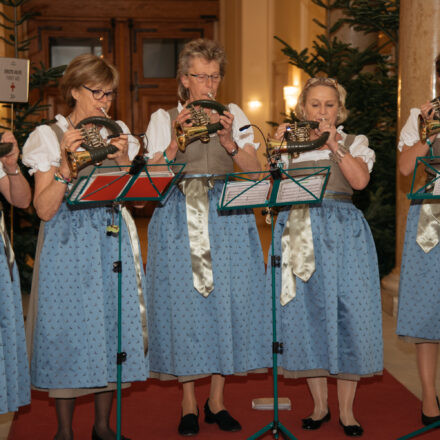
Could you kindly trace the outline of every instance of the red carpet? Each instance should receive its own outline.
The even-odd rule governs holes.
[[[360,382],[355,405],[355,413],[365,429],[363,439],[380,440],[394,440],[420,428],[420,402],[386,371],[382,377],[366,379]],[[123,393],[122,410],[122,434],[133,440],[149,439],[154,440],[183,439],[177,433],[180,403],[180,391],[176,383],[161,383],[156,380],[150,380],[144,383],[137,383]],[[251,410],[251,399],[258,397],[270,397],[272,393],[272,377],[265,375],[251,375],[246,378],[236,377],[228,379],[225,391],[225,399],[228,409],[242,423],[243,429],[240,433],[223,433],[216,426],[204,424],[202,415],[200,419],[200,432],[195,438],[199,440],[244,439],[255,433],[273,420],[273,412]],[[338,412],[335,381],[329,381],[329,403],[333,419],[315,432],[302,431],[300,420],[312,411],[312,401],[304,380],[279,380],[279,396],[291,398],[292,411],[279,411],[279,418],[282,424],[298,439],[316,440],[347,439],[338,423]],[[33,391],[32,396],[32,405],[20,410],[15,417],[8,440],[45,440],[52,439],[56,430],[56,420],[53,402],[49,402],[45,393]],[[90,396],[78,400],[74,418],[75,440],[90,440],[93,420],[93,404]],[[199,382],[197,389],[198,402],[201,412],[209,390],[209,381],[205,379]],[[420,436],[416,439],[429,440],[440,439],[440,430],[437,429]],[[274,437],[266,433],[261,439],[268,440]]]

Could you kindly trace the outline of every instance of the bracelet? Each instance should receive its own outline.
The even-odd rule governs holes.
[[[430,155],[432,158],[433,154],[432,143],[430,139],[427,136],[426,140],[426,143],[429,147]]]
[[[339,143],[338,148],[334,153],[332,151],[329,156],[330,160],[337,164],[339,164],[348,152],[349,154],[349,149],[343,145],[344,144]]]
[[[230,152],[228,152],[228,155],[232,157],[233,157],[238,154],[239,150],[239,148],[234,142],[235,148],[235,149]]]
[[[72,182],[72,180],[71,178],[67,179],[68,178],[63,177],[59,171],[56,171],[54,175],[54,179],[59,182],[67,185]]]
[[[165,160],[165,162],[169,165],[175,162],[175,159],[169,160],[166,154],[166,150],[163,151],[163,156]]]
[[[18,165],[17,166],[15,172],[10,173],[5,170],[6,175],[10,176],[14,176],[19,175],[21,171]]]

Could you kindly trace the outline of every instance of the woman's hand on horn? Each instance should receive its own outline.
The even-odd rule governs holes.
[[[334,153],[338,148],[338,138],[340,135],[338,134],[335,126],[330,124],[330,122],[324,119],[319,122],[319,127],[314,131],[319,138],[323,133],[328,132],[329,134],[328,140],[323,148],[326,146]]]
[[[429,101],[421,105],[420,108],[421,114],[425,120],[427,119],[431,119],[433,118],[433,114],[432,113],[434,108],[432,102]]]
[[[123,133],[119,137],[111,139],[110,143],[116,147],[118,151],[112,154],[107,154],[107,158],[115,160],[118,165],[126,165],[130,164],[130,160],[128,154],[128,134]]]
[[[82,142],[81,130],[70,128],[64,133],[60,146],[61,156],[59,170],[62,176],[66,178],[70,178],[70,169],[67,163],[67,157],[66,152],[73,152],[77,150],[80,146]]]
[[[75,151],[80,147],[82,142],[82,138],[81,131],[77,129],[69,128],[64,134],[60,145],[61,149],[64,150],[71,152]]]
[[[289,126],[289,124],[287,123],[283,123],[278,126],[274,134],[274,138],[278,140],[281,140],[284,136],[285,133]]]
[[[17,166],[17,162],[19,154],[19,150],[17,142],[12,132],[10,131],[5,131],[1,137],[0,141],[6,143],[12,143],[13,145],[12,150],[6,155],[0,158],[0,162],[2,162],[4,170],[11,173],[15,173]]]
[[[232,129],[234,117],[235,116],[231,113],[225,110],[224,114],[219,117],[219,121],[223,128],[217,132],[221,145],[225,148],[234,143],[232,135]]]

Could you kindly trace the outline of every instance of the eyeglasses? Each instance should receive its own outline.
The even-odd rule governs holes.
[[[82,87],[91,92],[95,100],[101,100],[105,97],[107,101],[111,101],[115,98],[116,94],[116,91],[112,91],[106,92],[100,89],[94,90],[84,85],[82,85]]]
[[[206,74],[196,74],[188,73],[190,74],[186,74],[186,76],[190,76],[195,78],[197,82],[201,83],[204,82],[205,82],[211,79],[214,83],[219,82],[221,79],[221,75],[219,74],[214,74],[210,75]]]

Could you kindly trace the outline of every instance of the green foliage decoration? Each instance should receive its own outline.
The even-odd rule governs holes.
[[[373,233],[378,254],[380,272],[382,276],[388,273],[394,267],[395,259],[395,191],[397,103],[397,65],[390,52],[398,53],[399,0],[313,0],[311,1],[326,10],[326,23],[314,20],[323,30],[323,34],[318,35],[311,48],[306,48],[298,52],[279,37],[275,37],[283,46],[281,50],[289,59],[289,63],[303,71],[310,76],[326,76],[334,78],[347,90],[346,105],[350,112],[348,119],[343,123],[345,132],[366,135],[376,154],[376,160],[369,185],[365,190],[355,193],[354,202],[364,213]],[[381,34],[383,43],[376,42],[362,50],[346,42],[341,41],[336,35],[343,25],[347,25],[360,32]],[[342,18],[333,23],[330,22],[331,12],[342,11]],[[289,122],[294,115],[285,115],[285,122]]]
[[[21,150],[29,134],[39,124],[50,122],[42,116],[49,106],[43,103],[43,95],[44,89],[57,84],[58,80],[63,74],[66,66],[61,66],[49,68],[41,64],[39,66],[31,65],[31,72],[29,80],[29,103],[13,103],[13,121],[5,117],[0,123],[0,131],[9,130],[13,122],[14,133]],[[13,242],[16,261],[20,274],[21,287],[23,292],[30,292],[33,269],[33,259],[35,254],[36,244],[40,221],[32,207],[26,210],[18,209],[13,209],[12,221],[13,225]],[[29,0],[0,0],[0,4],[10,7],[13,13],[12,18],[0,11],[0,27],[6,30],[6,38],[0,36],[1,41],[5,44],[14,48],[16,58],[28,50],[32,38],[19,39],[19,28],[26,24],[31,18],[35,17],[36,13],[27,13],[18,18],[18,9]],[[11,209],[8,203],[3,203],[7,228],[11,229]],[[33,182],[24,166],[20,163],[23,173],[28,179],[33,188]],[[12,108],[10,104],[6,104],[5,108]]]

